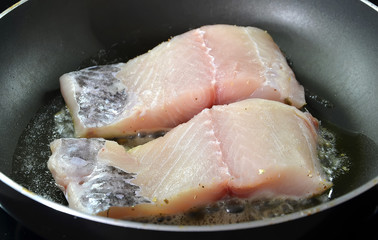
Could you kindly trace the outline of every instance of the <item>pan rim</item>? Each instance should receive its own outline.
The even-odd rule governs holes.
[[[4,16],[18,7],[28,1],[30,0],[21,0],[17,2],[16,3],[9,7],[5,10],[2,12],[0,12],[0,19],[4,17]]]
[[[378,6],[377,6],[373,3],[368,0],[359,0],[374,10],[378,12]]]
[[[90,215],[70,208],[61,204],[49,200],[25,188],[14,181],[0,171],[0,181],[4,183],[19,193],[33,200],[38,203],[62,213],[70,215],[75,218],[79,218],[113,226],[125,228],[131,228],[144,230],[148,230],[172,232],[203,232],[224,231],[249,229],[273,225],[291,221],[319,213],[337,206],[357,196],[378,185],[378,176],[372,179],[354,190],[334,199],[313,207],[300,211],[276,217],[253,221],[231,224],[203,225],[200,226],[196,225],[163,225],[148,223],[143,223],[126,220],[108,218],[102,216]]]
[[[242,223],[214,225],[194,226],[167,225],[149,224],[136,222],[125,220],[121,220],[86,214],[49,200],[30,191],[17,183],[0,171],[0,181],[8,186],[17,192],[34,201],[45,206],[65,214],[91,221],[111,225],[118,227],[160,231],[175,232],[205,232],[220,231],[239,230],[255,228],[287,222],[302,218],[311,215],[319,213],[337,206],[357,196],[378,185],[378,176],[377,176],[359,187],[341,196],[316,206],[304,210],[281,216],[262,220],[251,221]],[[9,8],[0,13],[0,20],[6,15],[29,0],[20,0]],[[378,7],[369,1],[367,0],[360,0],[360,2],[378,12]]]

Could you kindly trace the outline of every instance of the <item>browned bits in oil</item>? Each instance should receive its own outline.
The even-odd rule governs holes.
[[[292,103],[290,99],[289,98],[285,98],[284,101],[284,103],[288,105],[292,105]]]

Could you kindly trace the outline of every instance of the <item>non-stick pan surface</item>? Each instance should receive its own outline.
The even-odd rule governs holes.
[[[217,232],[221,235],[240,236],[284,236],[299,237],[308,229],[331,214],[331,207],[342,203],[375,186],[378,180],[377,148],[378,136],[377,126],[378,112],[377,102],[378,84],[377,78],[378,74],[378,13],[361,2],[353,1],[233,1],[226,0],[192,1],[177,0],[167,1],[102,1],[98,0],[66,1],[50,1],[34,0],[25,3],[0,19],[0,108],[1,112],[0,125],[1,144],[0,171],[0,202],[7,211],[31,228],[47,237],[57,237],[69,239],[87,237],[101,238],[126,236],[137,234],[143,237],[182,237],[182,232],[191,232],[191,236],[200,232]],[[33,194],[10,179],[13,158],[19,137],[39,108],[51,99],[51,93],[56,93],[59,87],[58,79],[61,74],[77,69],[86,60],[98,54],[99,50],[114,49],[115,44],[123,43],[114,58],[124,61],[144,52],[170,37],[201,25],[220,23],[260,27],[267,30],[272,36],[291,62],[297,78],[307,90],[308,109],[320,120],[331,123],[355,137],[349,144],[358,147],[358,158],[352,165],[351,171],[339,180],[338,196],[334,200],[305,211],[267,220],[220,226],[185,227],[175,226],[160,226],[108,219],[82,214]]]

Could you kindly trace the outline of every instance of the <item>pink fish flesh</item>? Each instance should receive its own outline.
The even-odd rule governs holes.
[[[92,67],[78,71],[65,74],[60,78],[61,91],[74,121],[76,137],[102,137],[109,138],[130,135],[140,131],[149,132],[172,128],[181,123],[186,122],[205,108],[220,104],[226,104],[249,98],[263,98],[288,103],[299,108],[305,104],[303,88],[297,81],[280,50],[266,31],[251,27],[242,27],[226,25],[211,25],[192,30],[162,43],[150,51],[127,62],[118,64]]]
[[[217,106],[204,110],[189,121],[179,125],[163,136],[127,151],[115,142],[102,139],[58,139],[51,144],[52,154],[47,164],[57,183],[66,194],[70,207],[92,214],[99,214],[116,218],[125,218],[184,212],[194,207],[210,203],[228,196],[247,198],[276,198],[303,199],[319,194],[333,185],[325,179],[317,155],[317,121],[308,113],[301,112],[294,107],[275,101],[259,99],[248,99],[227,105]]]

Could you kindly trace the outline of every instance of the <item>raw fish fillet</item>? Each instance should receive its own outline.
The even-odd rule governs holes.
[[[48,162],[48,166],[57,182],[65,193],[71,207],[92,214],[99,214],[115,218],[125,218],[164,214],[173,214],[182,212],[194,207],[213,202],[227,196],[258,198],[283,198],[298,199],[307,198],[321,193],[332,185],[323,175],[317,155],[317,121],[311,115],[279,102],[260,99],[249,99],[228,105],[216,106],[204,110],[189,121],[174,128],[164,136],[156,139],[127,151],[115,142],[101,139],[56,139],[51,145],[53,153]]]
[[[225,25],[211,25],[192,30],[162,43],[150,51],[127,62],[118,64],[92,67],[78,71],[65,74],[60,78],[61,91],[73,118],[76,137],[101,137],[110,138],[134,134],[138,132],[150,132],[160,130],[169,129],[189,120],[204,109],[216,104],[226,104],[249,98],[261,98],[274,100],[291,104],[299,108],[305,104],[303,88],[297,81],[280,50],[267,32],[253,27],[241,27]]]

